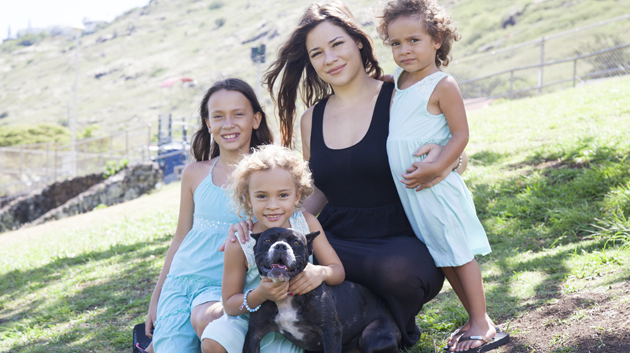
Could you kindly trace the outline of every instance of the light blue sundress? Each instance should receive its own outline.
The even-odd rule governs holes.
[[[200,352],[200,341],[193,329],[190,319],[192,309],[200,304],[221,300],[221,281],[223,273],[223,253],[217,251],[227,237],[229,226],[240,221],[239,217],[230,212],[230,199],[225,189],[215,185],[212,180],[212,172],[216,164],[216,160],[209,174],[197,187],[193,195],[194,204],[193,225],[173,258],[169,273],[163,285],[159,300],[153,340],[156,353],[185,352]]]
[[[224,314],[222,317],[212,322],[207,326],[202,335],[202,339],[211,339],[221,344],[228,353],[242,353],[244,342],[247,333],[249,322],[249,314],[237,316],[229,316]],[[296,346],[279,333],[274,332],[266,335],[261,342],[261,353],[304,353],[303,349]],[[260,282],[260,275],[255,260],[253,248],[256,242],[251,236],[249,241],[244,244],[239,241],[247,260],[248,270],[246,276],[243,292],[258,286]],[[289,220],[291,228],[305,234],[310,232],[308,225],[301,211],[296,211]]]
[[[413,189],[408,189],[400,181],[402,174],[412,163],[422,160],[425,156],[417,157],[413,155],[420,146],[430,143],[445,145],[451,137],[450,131],[444,114],[432,115],[427,110],[428,101],[438,83],[449,74],[439,71],[432,74],[404,90],[398,89],[398,81],[404,70],[398,66],[394,72],[396,89],[391,110],[387,150],[391,171],[406,214],[417,237],[424,242],[438,267],[454,267],[463,265],[469,262],[478,254],[484,255],[491,252],[485,231],[477,216],[472,198],[463,180],[457,172],[450,173],[448,177],[433,187],[417,192]]]

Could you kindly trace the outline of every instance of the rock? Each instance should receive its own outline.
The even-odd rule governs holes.
[[[504,29],[508,27],[509,26],[514,26],[517,22],[518,18],[522,15],[525,8],[523,5],[517,5],[513,7],[507,12],[507,13],[502,16],[501,25]]]
[[[162,179],[162,172],[156,163],[143,163],[127,167],[115,175],[103,181],[102,174],[95,174],[55,183],[43,189],[17,199],[0,210],[0,233],[24,226],[40,224],[50,220],[60,219],[81,213],[89,212],[101,204],[109,206],[134,199],[153,189]]]

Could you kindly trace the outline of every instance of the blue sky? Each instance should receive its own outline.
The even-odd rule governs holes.
[[[132,8],[146,5],[150,0],[0,0],[0,39],[6,38],[9,24],[13,35],[19,30],[27,28],[30,19],[32,28],[44,28],[55,25],[70,26],[82,23],[83,18],[88,18],[92,20],[104,20],[109,22],[119,15]]]

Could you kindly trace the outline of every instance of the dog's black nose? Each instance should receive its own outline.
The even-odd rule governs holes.
[[[286,244],[281,243],[274,245],[274,249],[279,250],[287,250],[287,248]]]

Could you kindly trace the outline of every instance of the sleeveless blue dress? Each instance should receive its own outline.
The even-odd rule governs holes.
[[[458,173],[453,172],[445,179],[433,187],[416,192],[415,189],[408,189],[399,181],[402,177],[402,173],[413,163],[421,160],[425,157],[416,157],[412,154],[421,146],[430,143],[445,145],[452,137],[444,114],[432,115],[427,110],[428,101],[438,83],[449,74],[439,71],[432,74],[404,90],[398,89],[398,80],[403,71],[399,66],[395,71],[396,91],[393,100],[387,145],[387,151],[392,175],[405,212],[417,237],[424,242],[438,267],[454,267],[463,265],[471,261],[477,253],[484,255],[491,251],[485,232],[476,214],[474,203],[464,182]]]
[[[240,221],[238,216],[230,212],[230,200],[226,190],[213,184],[212,176],[216,160],[209,174],[198,186],[193,195],[194,204],[193,225],[174,256],[168,275],[163,285],[158,304],[157,318],[153,340],[156,353],[183,352],[200,352],[200,341],[193,329],[190,319],[192,309],[200,304],[221,300],[221,281],[223,273],[223,253],[217,251],[227,237],[229,226]]]
[[[220,318],[210,323],[205,329],[202,335],[202,339],[211,339],[219,343],[229,353],[242,353],[243,347],[249,324],[249,314],[244,314],[239,316],[234,316],[224,315]],[[304,353],[303,349],[295,345],[278,332],[273,332],[266,335],[261,342],[261,353]],[[239,242],[246,257],[248,269],[245,280],[243,291],[256,288],[260,282],[260,275],[256,263],[253,249],[256,242],[251,236],[245,244]],[[305,234],[310,232],[308,225],[301,211],[295,211],[289,220],[291,228]]]

